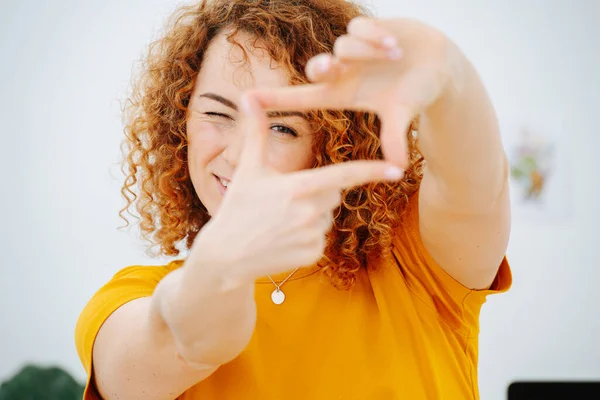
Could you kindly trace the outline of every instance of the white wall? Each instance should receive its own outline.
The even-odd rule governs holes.
[[[121,135],[120,102],[127,88],[132,65],[176,2],[167,0],[87,1],[38,2],[33,0],[0,1],[0,170],[3,176],[0,209],[5,213],[0,230],[0,244],[3,255],[0,283],[0,380],[10,375],[25,361],[60,363],[82,379],[83,375],[73,344],[73,325],[87,300],[116,270],[131,264],[156,262],[147,258],[133,231],[128,234],[115,230],[121,223],[117,213],[122,204],[119,192],[121,177],[116,166]],[[439,27],[457,41],[481,73],[504,125],[513,116],[544,125],[563,120],[564,153],[569,155],[569,194],[573,209],[566,217],[532,221],[515,218],[509,253],[516,283],[508,294],[490,298],[482,313],[480,380],[482,399],[503,400],[507,385],[514,379],[600,379],[600,314],[598,310],[600,273],[597,260],[599,213],[600,136],[595,123],[600,105],[600,4],[594,1],[492,0],[427,0],[413,1],[381,0],[372,2],[380,15],[413,16]]]

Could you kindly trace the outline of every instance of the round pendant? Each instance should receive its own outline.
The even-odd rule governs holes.
[[[285,299],[285,294],[278,288],[274,290],[271,295],[271,298],[274,304],[279,305],[283,303]]]

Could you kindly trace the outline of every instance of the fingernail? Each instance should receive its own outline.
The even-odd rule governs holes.
[[[404,170],[394,166],[391,166],[386,169],[384,173],[386,177],[387,178],[393,180],[397,180],[401,179],[404,175]]]
[[[318,67],[320,72],[323,73],[327,72],[329,70],[330,66],[330,62],[329,58],[322,58],[319,62]]]
[[[382,38],[381,42],[384,47],[391,49],[395,48],[397,45],[397,41],[395,37],[393,36],[386,36]]]
[[[394,48],[396,49],[389,50],[387,54],[388,54],[388,57],[393,60],[397,60],[401,58],[403,54],[402,50],[399,48]]]

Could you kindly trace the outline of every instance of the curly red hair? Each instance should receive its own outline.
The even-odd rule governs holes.
[[[134,204],[139,215],[142,237],[150,241],[153,247],[159,246],[159,254],[173,256],[180,254],[177,245],[181,243],[190,248],[197,234],[210,217],[194,190],[190,177],[187,162],[186,114],[191,95],[206,49],[217,34],[226,30],[230,41],[239,30],[253,34],[257,44],[266,49],[274,61],[288,68],[291,77],[290,84],[308,83],[304,71],[307,61],[317,54],[332,51],[336,38],[346,33],[346,27],[353,17],[369,14],[358,5],[342,0],[305,0],[283,1],[257,0],[203,0],[200,4],[180,7],[173,16],[163,37],[151,44],[124,110],[126,136],[122,148],[124,157],[122,169],[126,176],[122,191],[127,204],[119,213],[129,226],[125,214]],[[410,166],[401,182],[372,184],[344,191],[342,205],[336,210],[333,227],[330,233],[321,266],[325,268],[335,287],[347,289],[353,285],[359,268],[366,268],[368,258],[389,255],[393,235],[409,197],[417,190],[421,180],[424,161],[417,148],[416,139],[412,134],[417,129],[415,119],[408,130]],[[317,158],[314,167],[360,159],[382,159],[379,136],[380,122],[374,113],[320,110],[311,114],[316,133],[313,147]]]

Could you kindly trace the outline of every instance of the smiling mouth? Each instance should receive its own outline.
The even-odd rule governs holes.
[[[230,181],[230,180],[223,178],[213,174],[217,182],[222,193],[224,193],[231,182]]]

